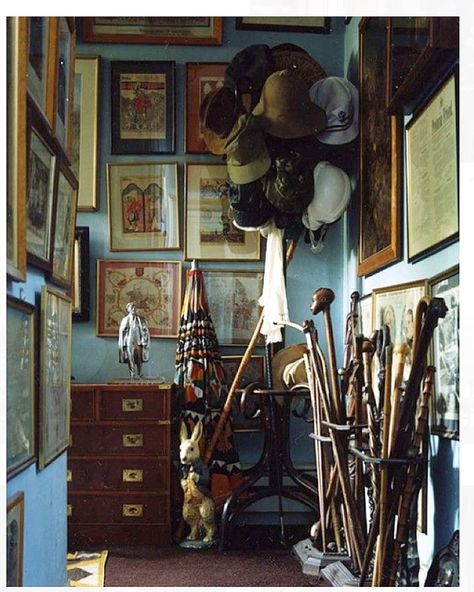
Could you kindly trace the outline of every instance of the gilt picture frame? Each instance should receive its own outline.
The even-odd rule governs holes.
[[[75,32],[74,19],[69,17],[58,17],[56,24],[56,46],[55,95],[54,132],[56,138],[62,147],[67,157],[70,158],[70,153],[72,138],[72,117],[74,86],[74,64],[75,42]]]

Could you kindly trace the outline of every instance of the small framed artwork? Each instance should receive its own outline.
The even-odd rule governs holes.
[[[36,365],[36,309],[32,304],[7,295],[7,341],[6,345],[7,361],[7,472],[8,478],[19,472],[35,461],[35,448]]]
[[[7,86],[7,144],[9,148],[7,163],[7,193],[6,238],[7,274],[16,281],[26,281],[26,219],[27,167],[27,94],[26,90],[27,68],[27,55],[25,48],[27,43],[28,21],[25,17],[8,17],[7,22],[7,53],[9,82]]]
[[[119,43],[126,44],[130,43],[149,44],[182,45],[222,45],[222,17],[87,17],[82,19],[83,25],[83,37],[85,42],[102,43]]]
[[[330,33],[330,19],[326,17],[255,17],[236,17],[236,29],[247,30],[272,31],[298,32],[317,33]]]
[[[178,163],[150,163],[116,163],[107,165],[107,178],[110,251],[138,251],[180,249],[179,218],[179,201],[177,171]]]
[[[245,345],[250,341],[259,319],[260,313],[258,302],[263,290],[263,271],[239,271],[203,270],[204,283],[208,300],[210,313],[215,329],[219,345]],[[259,343],[263,344],[263,334]]]
[[[99,80],[100,58],[96,56],[75,56],[74,96],[72,120],[71,168],[79,182],[78,205],[78,211],[96,211],[98,207],[98,166],[99,144],[98,124],[99,112]]]
[[[185,223],[185,258],[201,260],[260,260],[260,235],[258,231],[244,231],[234,227],[229,198],[229,188],[227,182],[227,166],[220,164],[196,164],[186,163],[186,200]]]
[[[71,299],[65,295],[44,285],[41,292],[41,319],[40,344],[41,342],[39,417],[39,468],[42,469],[63,452],[69,445],[70,388],[71,374]]]
[[[24,494],[22,491],[15,494],[7,503],[6,538],[6,587],[21,587],[23,582],[23,554],[24,532]]]
[[[90,314],[89,255],[89,227],[78,226],[75,230],[72,291],[72,318],[73,322],[89,321]]]
[[[173,153],[175,149],[175,62],[169,61],[154,62],[112,61],[111,66],[111,122],[112,140],[111,153],[116,154],[142,154]]]
[[[424,107],[415,116],[406,127],[408,250],[408,261],[417,260],[456,240],[459,235],[458,177],[458,160],[456,78],[453,73],[442,85]]]
[[[459,439],[459,324],[460,312],[459,289],[459,266],[456,266],[429,280],[429,291],[431,296],[443,298],[448,309],[445,319],[440,319],[433,335],[432,362],[436,369],[434,377],[434,395],[432,399],[431,432],[442,437]]]
[[[55,78],[56,82],[55,91],[55,103],[54,130],[55,136],[63,148],[69,159],[70,149],[72,137],[72,115],[73,99],[74,77],[74,60],[75,40],[74,19],[66,17],[58,17],[57,22],[57,36],[56,67]]]
[[[359,310],[358,329],[358,333],[363,335],[365,338],[369,338],[372,332],[372,293],[364,296],[359,299]]]
[[[72,280],[74,244],[77,200],[77,182],[70,170],[62,161],[59,166],[57,186],[57,194],[54,220],[54,237],[51,278],[54,282],[63,287],[69,288]]]
[[[120,323],[122,319],[126,314],[126,304],[131,301],[135,303],[138,314],[146,319],[151,337],[177,337],[179,324],[181,300],[181,261],[151,261],[97,260],[97,335],[117,337]]]
[[[385,93],[380,91],[386,87],[387,27],[387,17],[363,17],[359,25],[359,41],[360,45],[359,66],[361,107],[360,120],[360,189],[358,271],[359,276],[368,275],[400,259],[402,252],[401,232],[402,228],[401,208],[402,204],[402,117],[387,115],[385,109]]]
[[[185,103],[186,107],[185,126],[185,151],[188,153],[204,154],[209,152],[205,143],[202,132],[199,114],[200,106],[206,94],[222,86],[224,81],[224,76],[228,63],[202,63],[190,62],[186,64],[186,99]]]

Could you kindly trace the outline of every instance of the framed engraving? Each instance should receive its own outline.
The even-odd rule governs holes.
[[[7,503],[6,536],[6,587],[21,587],[23,582],[23,558],[24,536],[24,494],[21,490],[13,496]]]
[[[236,29],[246,30],[269,31],[301,32],[314,33],[330,33],[330,18],[326,17],[310,17],[306,16],[298,17],[290,17],[286,16],[282,17],[259,17],[250,16],[246,17],[236,17]]]

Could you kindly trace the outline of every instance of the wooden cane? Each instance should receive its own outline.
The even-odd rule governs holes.
[[[369,339],[364,338],[362,345],[362,355],[364,371],[364,392],[367,405],[367,413],[369,440],[369,452],[372,457],[378,458],[379,452],[379,427],[377,419],[377,414],[375,398],[372,388],[372,362],[375,351],[375,346]],[[378,470],[375,463],[370,463],[369,468],[372,487],[372,503],[374,508],[378,495],[379,486],[378,481]]]
[[[406,358],[410,352],[410,348],[407,343],[400,343],[395,346],[395,353],[397,360],[394,385],[392,393],[390,422],[389,431],[389,455],[393,452],[393,448],[395,443],[396,434],[398,429],[398,423],[400,407],[401,387],[404,371]]]

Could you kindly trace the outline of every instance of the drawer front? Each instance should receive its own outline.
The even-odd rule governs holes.
[[[91,454],[96,455],[107,454],[136,455],[153,454],[161,456],[168,456],[170,447],[170,429],[168,425],[135,425],[131,424],[123,425],[105,425],[97,424],[91,425],[71,424],[71,431],[72,443],[69,449],[69,456]]]
[[[85,390],[81,389],[75,389],[72,386],[71,393],[71,420],[94,420],[94,389]]]
[[[100,392],[99,396],[100,418],[105,421],[110,420],[123,420],[127,421],[134,420],[156,419],[165,422],[169,422],[170,413],[169,410],[169,390],[162,389],[158,389],[150,391],[145,391],[138,388],[133,388],[122,391],[109,391],[105,389]]]
[[[70,493],[68,497],[68,521],[72,524],[76,523],[105,524],[109,523],[118,524],[168,524],[169,510],[169,499],[167,495],[145,494],[100,495],[83,495]]]
[[[129,458],[113,459],[105,457],[92,459],[68,459],[68,485],[69,491],[86,490],[125,490],[130,491],[146,489],[167,491],[169,487],[169,476],[170,468],[168,459]]]

